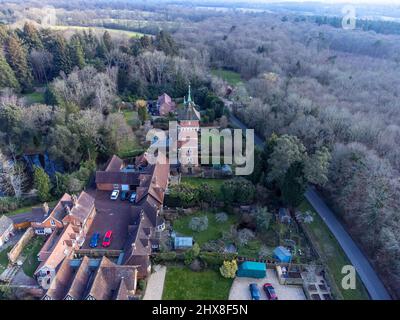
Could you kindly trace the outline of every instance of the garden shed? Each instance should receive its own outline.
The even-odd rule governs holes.
[[[289,250],[282,246],[278,246],[280,247],[275,248],[273,252],[273,256],[280,262],[290,263],[292,257],[290,252],[289,251]]]
[[[245,261],[239,267],[237,274],[238,277],[242,277],[261,278],[265,278],[266,276],[266,263],[259,262]]]
[[[191,237],[185,237],[175,236],[174,241],[174,248],[175,250],[180,249],[188,249],[192,247],[193,245],[193,238]]]

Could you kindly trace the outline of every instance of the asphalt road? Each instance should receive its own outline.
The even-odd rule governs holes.
[[[372,300],[390,300],[391,297],[368,260],[349,235],[335,216],[335,215],[328,207],[323,200],[311,186],[304,195],[324,221],[335,237],[348,257],[366,288]],[[246,125],[231,113],[229,119],[233,125],[244,130],[247,129]],[[255,145],[262,146],[264,142],[260,137],[255,134]]]
[[[323,220],[335,237],[348,257],[366,288],[370,296],[374,300],[387,300],[392,299],[381,281],[365,256],[352,239],[335,216],[335,215],[327,206],[315,190],[311,187],[309,187],[305,195],[305,196]]]

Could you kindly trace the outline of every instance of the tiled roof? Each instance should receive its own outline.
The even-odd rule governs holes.
[[[138,172],[113,172],[101,171],[97,171],[96,174],[96,183],[105,184],[118,184],[135,185],[139,185],[139,177],[140,173]]]
[[[84,256],[73,280],[70,288],[68,291],[67,295],[74,299],[79,300],[85,298],[84,296],[88,283],[90,276],[92,271],[89,265],[89,258],[86,256]]]
[[[87,219],[94,208],[95,200],[93,197],[84,191],[82,191],[71,210],[70,211],[70,215],[78,220],[83,223]],[[67,217],[63,218],[66,219]]]
[[[107,257],[103,257],[101,261],[100,265],[97,271],[92,285],[88,295],[92,297],[97,300],[108,300],[118,298],[119,292],[121,294],[122,294],[120,286],[121,286],[121,281],[125,281],[126,291],[133,291],[134,289],[136,274],[136,268],[133,266],[127,266],[117,265],[109,260]]]
[[[42,251],[46,250],[50,252],[45,261],[36,269],[35,273],[39,271],[43,266],[47,266],[51,268],[56,269],[65,258],[72,250],[74,245],[74,241],[70,239],[74,238],[75,234],[72,224],[69,224],[62,230],[60,235],[57,235],[55,231],[46,242],[38,256],[40,256]],[[48,242],[52,242],[49,245]]]
[[[66,257],[62,263],[59,269],[46,294],[49,297],[54,300],[59,300],[63,299],[66,295],[69,289],[74,278],[74,271],[70,264],[70,259]]]
[[[113,156],[109,162],[107,166],[105,171],[112,172],[118,172],[122,169],[123,165],[123,160],[117,156],[115,155],[113,155]]]

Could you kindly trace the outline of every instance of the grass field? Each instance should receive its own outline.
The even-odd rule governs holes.
[[[187,183],[194,186],[199,186],[204,183],[213,187],[214,188],[217,195],[217,199],[220,200],[222,199],[221,189],[221,185],[227,180],[221,179],[204,178],[188,177],[182,177],[181,182]]]
[[[136,156],[144,152],[143,148],[140,144],[137,137],[133,131],[131,135],[126,137],[126,138],[119,150],[118,149],[117,155],[122,158],[127,158]],[[129,127],[132,127],[133,122],[138,116],[136,111],[135,111],[125,110],[127,111],[123,111],[123,113],[125,120]]]
[[[7,268],[9,260],[8,259],[7,253],[12,249],[12,245],[11,247],[8,247],[8,248],[1,251],[0,252],[0,274]]]
[[[96,32],[102,33],[106,31],[107,31],[112,35],[110,36],[117,35],[124,35],[128,37],[134,37],[138,38],[143,36],[144,34],[142,33],[124,30],[110,29],[98,27],[94,27],[76,26],[52,26],[51,28],[55,30],[66,31],[87,31],[91,29]]]
[[[23,213],[30,212],[32,209],[32,207],[37,207],[42,205],[42,203],[39,203],[35,205],[22,207],[13,211],[8,212],[3,214],[7,216],[12,216]],[[51,208],[55,206],[57,204],[58,200],[54,200],[56,201],[52,201],[48,202],[49,207]]]
[[[228,220],[225,222],[217,222],[213,213],[200,212],[194,215],[186,216],[182,217],[174,221],[173,226],[174,230],[183,235],[188,236],[193,236],[195,240],[200,246],[204,243],[211,240],[216,240],[222,237],[223,232],[229,230],[233,224],[237,222],[235,216],[228,215]],[[205,214],[208,218],[208,226],[207,230],[199,232],[194,231],[189,228],[189,224],[190,220],[194,217],[204,216]]]
[[[211,72],[213,75],[221,78],[229,84],[233,86],[235,86],[242,82],[242,81],[241,77],[239,73],[227,70],[221,69],[213,69]]]
[[[43,237],[34,237],[31,241],[31,242],[26,245],[21,254],[26,257],[26,259],[23,264],[22,268],[24,272],[27,276],[33,277],[35,271],[39,264],[39,262],[37,258],[37,255],[44,243],[45,238]]]
[[[311,223],[306,225],[306,227],[313,239],[312,240],[314,245],[322,256],[322,258],[327,266],[330,274],[333,278],[341,294],[345,300],[350,300],[369,299],[368,295],[360,279],[357,277],[356,289],[352,290],[353,289],[346,290],[342,289],[341,282],[343,275],[341,271],[344,265],[351,265],[350,261],[329,229],[320,217],[314,210],[307,200],[304,200],[299,209],[304,212],[309,211],[313,213],[314,221]]]
[[[185,267],[176,267],[172,266],[167,268],[167,270],[163,294],[163,300],[227,300],[232,283],[232,279],[226,279],[221,276],[218,271],[211,270],[207,270],[199,272],[194,272]]]
[[[45,103],[45,100],[44,93],[38,92],[34,92],[29,94],[24,95],[24,97],[27,101],[28,104],[43,103]]]
[[[126,121],[129,126],[132,126],[134,121],[138,119],[138,115],[137,111],[128,110],[124,110],[123,113],[124,117]]]

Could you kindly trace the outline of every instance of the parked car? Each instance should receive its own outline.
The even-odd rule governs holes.
[[[119,194],[119,190],[113,190],[111,195],[110,199],[115,201],[116,200],[118,199]]]
[[[265,283],[263,286],[263,288],[266,294],[268,300],[278,300],[278,297],[273,286],[269,283]]]
[[[112,231],[110,230],[108,230],[105,234],[102,244],[103,247],[109,247],[111,243]]]
[[[100,236],[100,234],[96,232],[96,233],[93,234],[90,240],[89,246],[92,248],[93,248],[97,247]]]
[[[122,191],[121,194],[121,200],[124,201],[128,199],[129,195],[130,194],[126,191]]]
[[[251,296],[252,300],[260,300],[260,291],[256,283],[251,283],[249,286]]]
[[[136,199],[136,192],[132,192],[131,196],[130,194],[129,202],[134,203]]]

